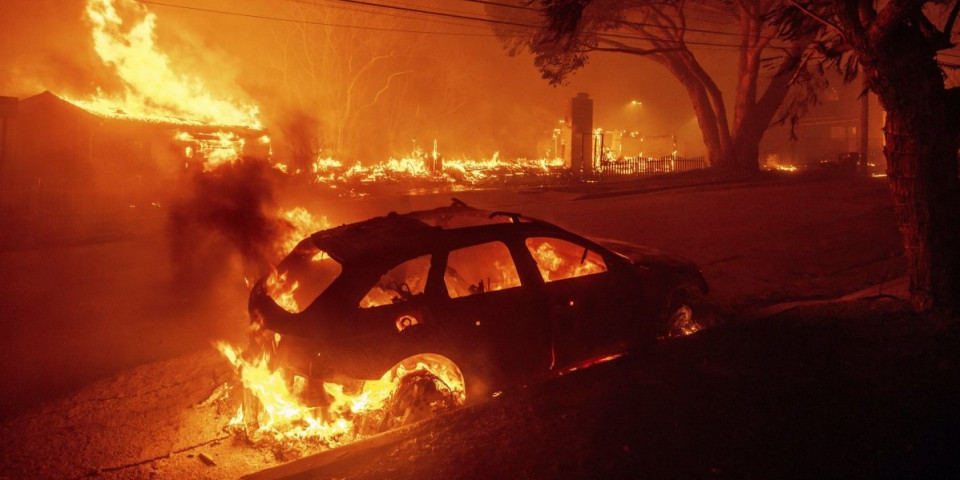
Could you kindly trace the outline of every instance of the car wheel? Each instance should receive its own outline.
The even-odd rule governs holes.
[[[668,297],[665,311],[664,326],[660,335],[660,339],[679,337],[689,335],[697,332],[708,326],[710,315],[708,315],[704,306],[702,291],[697,286],[690,284],[683,284],[674,289]]]
[[[402,378],[385,412],[379,426],[380,432],[412,424],[435,416],[455,408],[460,404],[457,397],[451,388],[439,378],[428,371],[418,370],[410,373]]]

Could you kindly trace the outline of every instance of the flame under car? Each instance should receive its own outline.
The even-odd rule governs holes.
[[[272,274],[254,284],[249,303],[251,318],[265,338],[283,338],[270,344],[274,360],[313,386],[332,381],[345,386],[380,378],[387,372],[412,372],[414,380],[431,382],[468,399],[481,398],[501,389],[548,377],[649,343],[656,338],[690,333],[698,328],[693,319],[695,301],[708,290],[698,267],[648,248],[616,241],[587,239],[552,224],[513,213],[478,210],[456,200],[451,207],[383,216],[318,232],[300,242]],[[329,400],[320,388],[306,389],[304,394],[317,404]]]

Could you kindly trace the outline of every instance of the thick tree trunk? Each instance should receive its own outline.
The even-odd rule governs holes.
[[[725,112],[718,111],[702,78],[695,73],[691,65],[691,59],[685,58],[681,55],[664,55],[652,58],[667,68],[681,83],[687,91],[706,147],[708,164],[715,167],[726,167],[729,161],[729,132],[726,126]]]
[[[747,172],[755,172],[759,171],[759,144],[762,136],[749,135],[737,136],[734,143],[730,157],[731,157],[736,170]]]
[[[957,151],[960,146],[954,125],[958,120],[950,117],[950,99],[946,93],[941,72],[934,60],[932,51],[924,52],[926,45],[918,41],[912,45],[910,41],[921,37],[900,33],[895,46],[882,50],[866,68],[872,86],[887,112],[884,152],[887,160],[891,191],[895,201],[895,211],[904,246],[911,291],[912,304],[916,310],[960,313],[960,182],[958,178]]]
[[[960,217],[960,184],[957,177],[957,155],[958,143],[955,137],[942,134],[943,125],[937,125],[927,112],[929,106],[928,102],[917,102],[912,113],[889,112],[885,128],[886,145],[884,149],[897,218],[905,250],[913,305],[918,311],[936,310],[960,312]]]

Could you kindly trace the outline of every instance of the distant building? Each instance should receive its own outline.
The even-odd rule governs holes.
[[[836,86],[827,88],[820,96],[820,103],[800,119],[795,131],[797,139],[791,140],[789,126],[773,127],[766,134],[761,144],[761,166],[764,162],[784,165],[809,166],[825,163],[836,163],[842,155],[849,153],[859,153],[861,149],[862,119],[862,94],[866,94],[869,108],[867,133],[868,137],[868,162],[878,165],[874,169],[882,172],[885,168],[885,161],[882,149],[882,127],[883,117],[876,95],[865,93],[861,84],[843,84],[838,81]]]

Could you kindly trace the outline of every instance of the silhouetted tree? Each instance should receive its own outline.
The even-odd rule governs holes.
[[[775,0],[731,0],[709,1],[685,0],[514,0],[509,9],[499,5],[488,5],[487,12],[509,21],[498,28],[512,55],[526,48],[535,55],[535,63],[545,79],[556,85],[586,63],[590,54],[596,52],[611,52],[645,57],[662,65],[686,88],[700,126],[711,164],[726,169],[755,170],[759,168],[759,143],[770,124],[791,112],[781,107],[799,76],[810,77],[802,57],[809,40],[798,36],[785,46],[773,46],[775,29],[771,27],[769,13],[780,3]],[[739,48],[738,79],[733,106],[733,120],[731,125],[722,91],[691,50],[691,46],[717,44],[717,20],[725,20],[737,31],[721,31],[723,43],[728,44],[732,38]],[[710,16],[714,20],[692,19],[690,13]],[[788,107],[802,107],[807,103],[790,101]],[[766,65],[770,76],[762,79],[761,71]],[[803,93],[813,94],[816,89],[811,88]],[[805,85],[812,87],[814,82],[806,81]],[[537,25],[531,31],[526,25]]]
[[[818,62],[838,67],[849,81],[861,70],[868,88],[876,93],[886,113],[884,129],[884,150],[897,218],[905,250],[913,304],[915,309],[960,312],[960,181],[958,177],[958,151],[960,137],[960,88],[945,86],[945,69],[952,66],[938,62],[938,52],[955,46],[951,39],[960,5],[960,1],[906,0],[800,0],[787,2],[774,16],[784,38],[807,38],[816,34],[815,48],[809,52]]]

